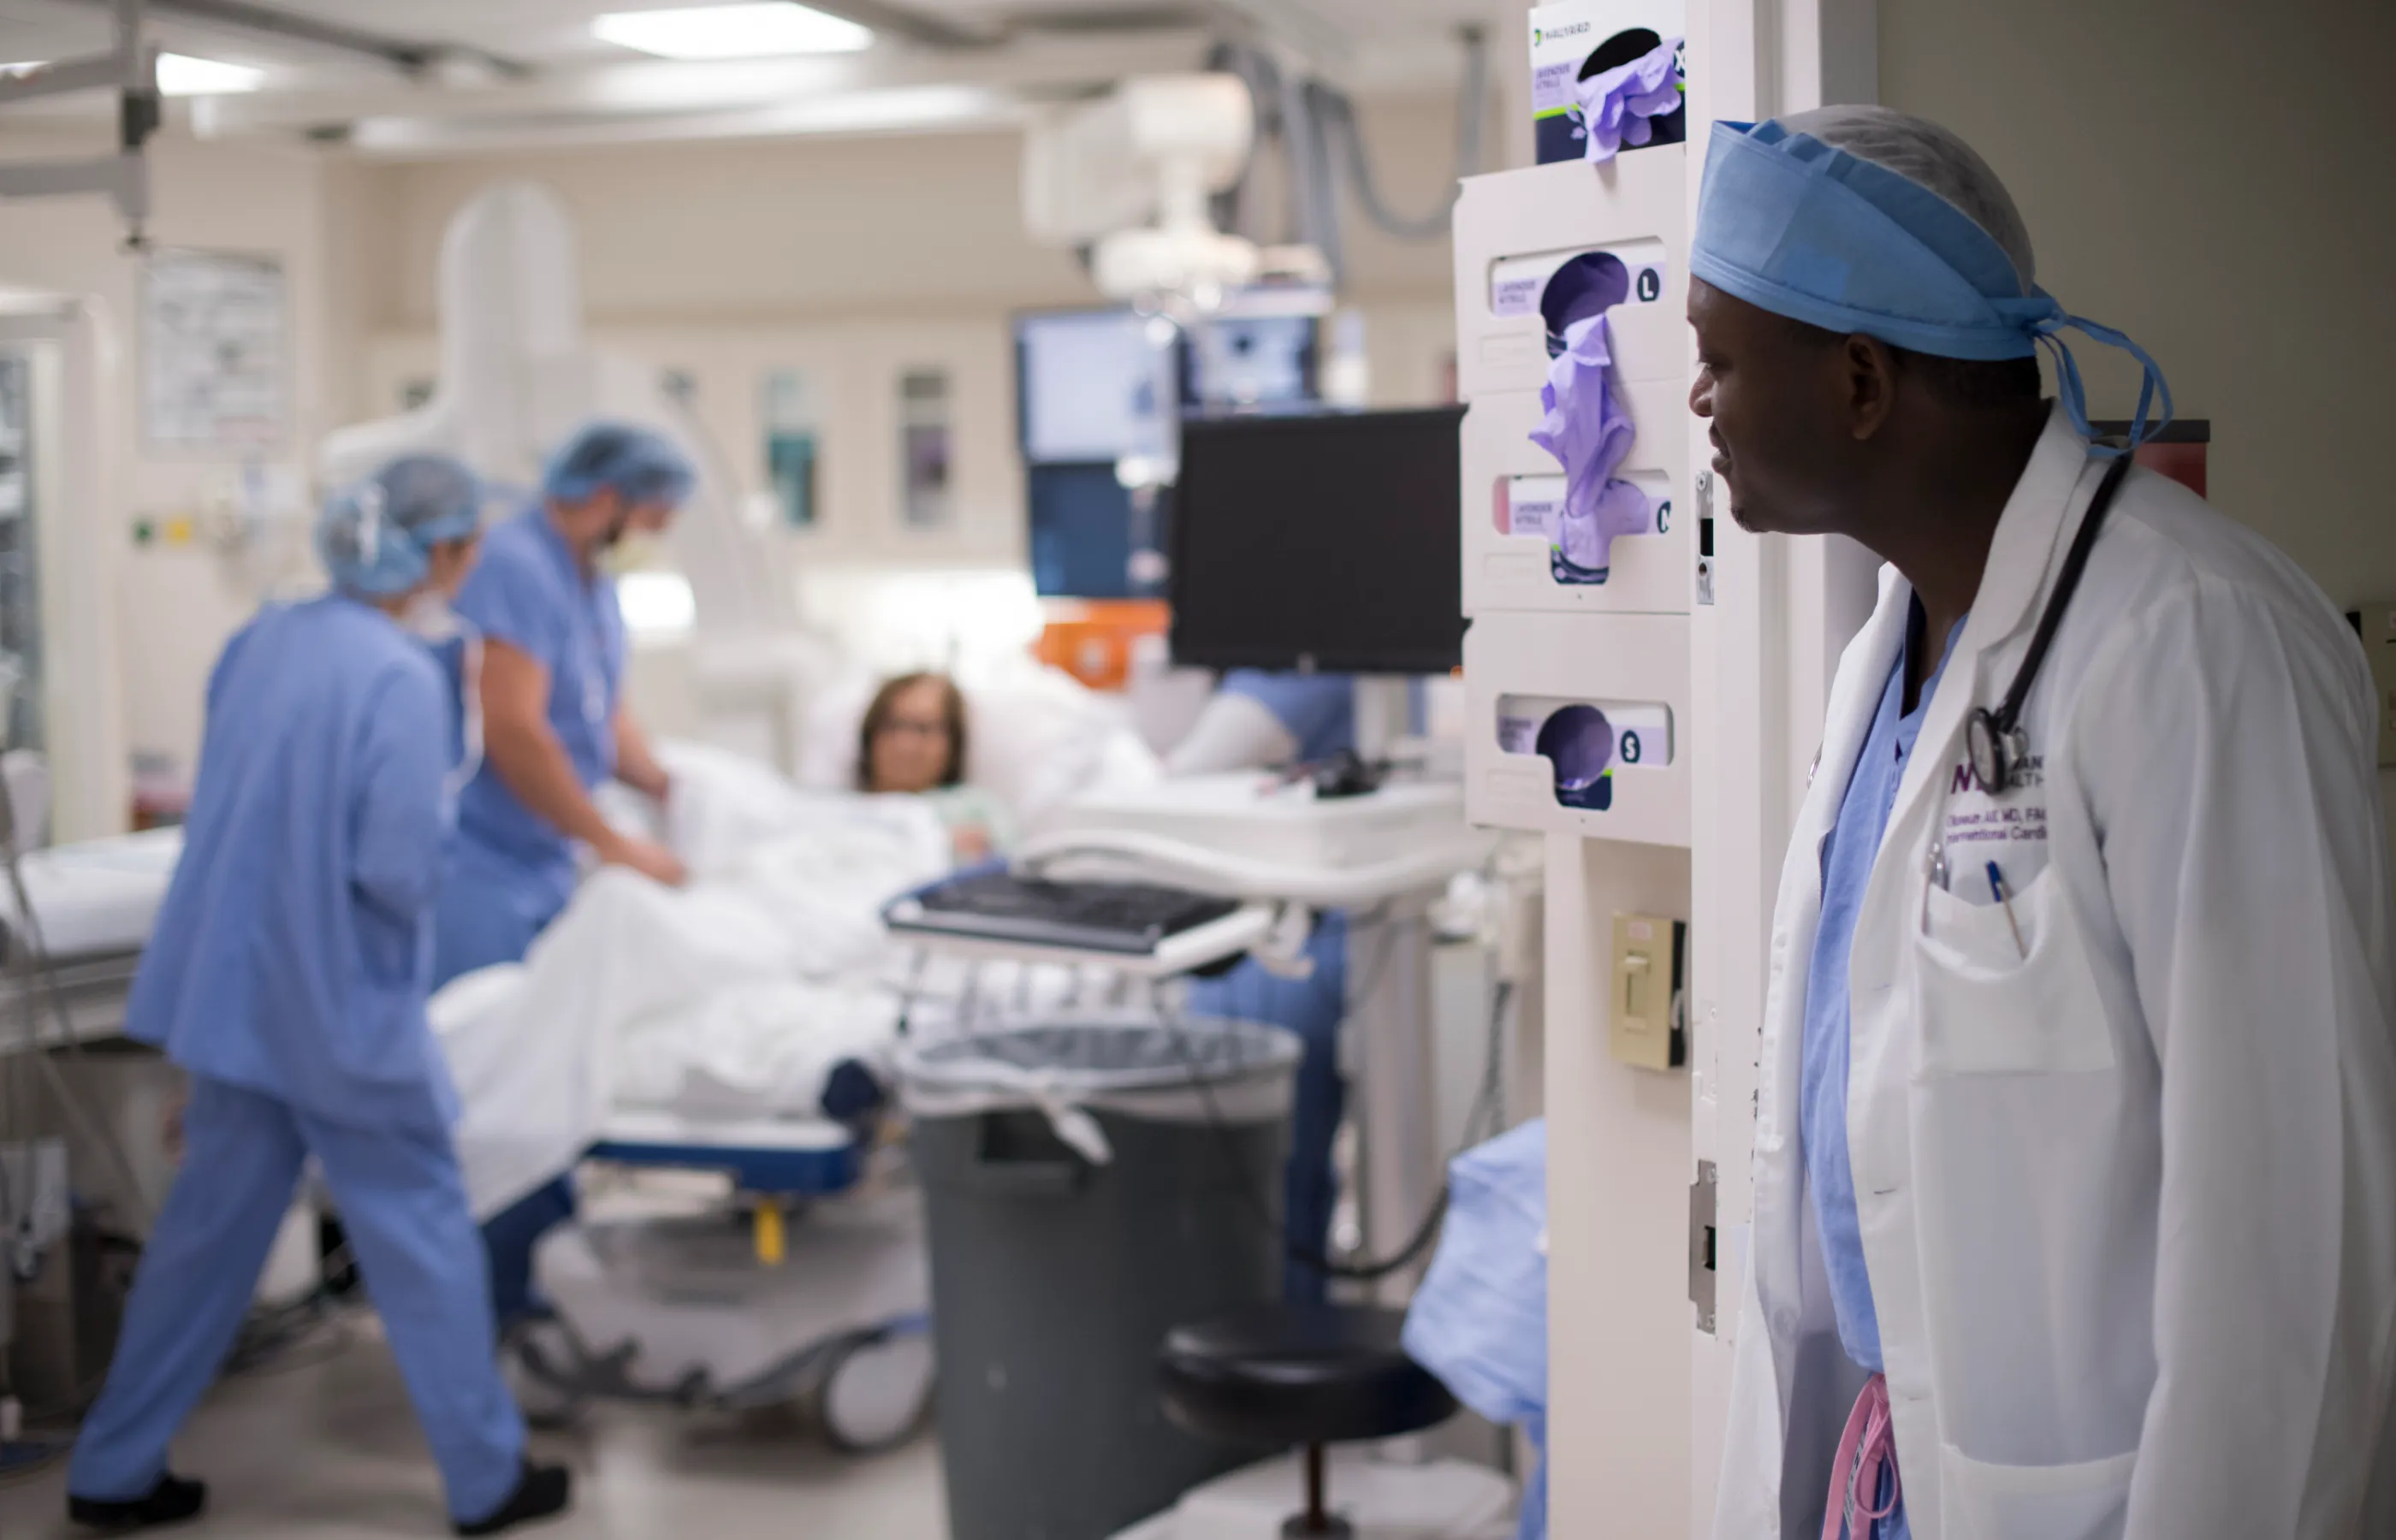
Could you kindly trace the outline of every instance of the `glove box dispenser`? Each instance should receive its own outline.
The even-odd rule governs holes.
[[[1496,392],[1537,392],[1547,377],[1552,330],[1560,340],[1564,323],[1599,308],[1591,293],[1621,295],[1607,311],[1620,371],[1627,380],[1667,379],[1684,386],[1690,345],[1686,335],[1686,149],[1674,145],[1597,166],[1573,162],[1466,179],[1454,222],[1458,323],[1458,394],[1470,401]],[[1619,275],[1604,272],[1607,260],[1621,264]]]
[[[1476,400],[1462,423],[1463,605],[1475,617],[1501,611],[1686,613],[1691,604],[1694,515],[1685,494],[1688,446],[1686,406],[1678,381],[1625,384],[1620,396],[1637,435],[1614,478],[1629,485],[1608,495],[1630,503],[1639,516],[1635,533],[1614,533],[1600,556],[1578,535],[1558,540],[1565,479],[1557,460],[1528,435],[1541,424],[1539,397],[1516,392]],[[1628,521],[1607,524],[1610,532],[1635,526]]]
[[[1483,827],[1683,846],[1690,843],[1691,784],[1682,736],[1689,707],[1689,622],[1680,616],[1501,614],[1476,618],[1466,639],[1468,814]]]

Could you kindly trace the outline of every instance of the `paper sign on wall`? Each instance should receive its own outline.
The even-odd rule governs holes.
[[[159,251],[143,265],[140,307],[141,371],[144,437],[153,450],[203,454],[251,454],[281,448],[287,434],[289,350],[286,278],[279,259],[190,251]]]

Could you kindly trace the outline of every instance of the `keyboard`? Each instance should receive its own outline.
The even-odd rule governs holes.
[[[966,874],[896,901],[885,912],[885,921],[895,932],[921,932],[1135,956],[1150,954],[1169,938],[1230,916],[1240,909],[1239,902],[1148,884],[1054,882],[1000,871]]]

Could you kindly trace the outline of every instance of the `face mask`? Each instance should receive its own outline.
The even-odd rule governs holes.
[[[599,557],[599,565],[610,575],[619,577],[666,566],[667,549],[664,542],[659,536],[629,531],[604,549]]]
[[[412,597],[399,617],[401,627],[429,644],[446,643],[466,633],[467,626],[452,608],[446,596],[436,590],[427,590]]]
[[[462,759],[444,779],[444,798],[449,822],[454,824],[456,802],[479,772],[485,754],[485,734],[480,691],[483,647],[480,635],[460,620],[458,634],[464,638],[460,657],[460,697],[462,711]]]

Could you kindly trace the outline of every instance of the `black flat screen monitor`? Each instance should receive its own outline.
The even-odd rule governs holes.
[[[1388,674],[1444,674],[1462,661],[1459,406],[1393,412],[1190,419],[1185,421],[1170,539],[1171,648],[1176,661],[1188,666]]]

